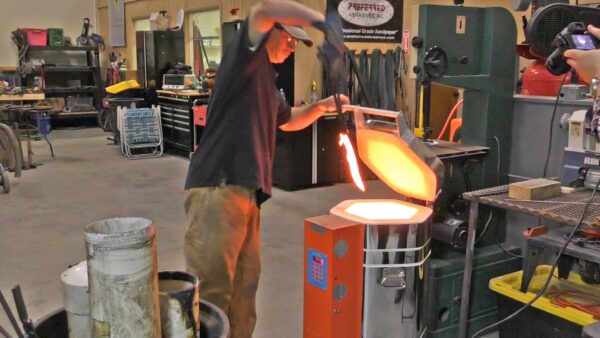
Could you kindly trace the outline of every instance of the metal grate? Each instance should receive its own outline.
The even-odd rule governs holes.
[[[591,195],[591,190],[575,192],[568,194],[562,194],[557,197],[541,201],[527,201],[510,199],[508,196],[508,186],[501,186],[465,193],[462,196],[467,200],[472,201],[501,208],[512,211],[516,211],[553,221],[574,226],[577,222],[583,210],[585,204],[589,199]],[[591,226],[600,216],[600,194],[597,193],[587,211],[583,221],[583,226]]]

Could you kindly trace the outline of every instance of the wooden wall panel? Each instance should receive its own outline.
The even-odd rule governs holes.
[[[137,65],[135,50],[135,33],[133,24],[134,20],[147,18],[154,12],[165,10],[170,18],[170,25],[175,27],[176,21],[176,16],[179,9],[183,9],[187,13],[204,10],[220,9],[221,13],[221,21],[224,22],[245,18],[249,12],[250,7],[258,1],[254,0],[249,1],[237,0],[127,0],[125,2],[126,42],[126,46],[121,48],[111,48],[108,33],[108,0],[98,0],[98,26],[97,30],[106,38],[106,50],[101,56],[103,68],[107,67],[108,60],[107,55],[110,51],[120,52],[128,61],[128,68],[135,69]],[[184,22],[184,30],[186,33],[186,37],[191,36],[188,34],[187,19]],[[230,10],[234,8],[240,9],[237,15],[230,14]],[[186,44],[186,61],[189,56],[189,44]]]
[[[221,21],[226,22],[245,18],[248,14],[251,7],[259,0],[126,0],[126,30],[127,47],[114,49],[120,52],[130,61],[129,68],[135,68],[135,33],[133,29],[133,19],[148,17],[151,13],[165,9],[174,18],[178,9],[183,8],[187,13],[199,10],[219,8],[221,13]],[[301,44],[298,46],[295,57],[295,99],[309,101],[311,80],[317,80],[320,93],[321,81],[321,66],[316,57],[316,46],[322,42],[322,34],[310,27],[307,32],[315,42],[315,46],[308,48]],[[438,4],[451,5],[451,0],[404,0],[403,30],[409,29],[413,20],[411,16],[412,6],[420,4]],[[403,81],[407,84],[406,89],[407,104],[408,108],[405,112],[411,120],[414,115],[415,97],[415,80],[410,78],[410,68],[407,73],[403,75]],[[108,0],[97,0],[98,10],[98,30],[109,43],[107,24],[108,20],[107,13]],[[504,7],[510,9],[510,0],[465,0],[465,6]],[[384,50],[395,48],[399,44],[367,43],[348,43],[348,48],[357,50],[378,48]],[[326,0],[296,0],[323,13],[326,6]],[[524,13],[530,16],[530,12],[513,13],[519,32],[518,41],[524,40],[521,26],[521,17]],[[234,16],[229,12],[233,8],[239,8],[238,15]],[[105,52],[102,58],[105,65],[107,60]],[[189,46],[186,46],[186,59],[189,54]],[[107,43],[107,51],[113,50]],[[410,65],[410,53],[406,58]],[[417,32],[410,31],[411,37]],[[404,105],[399,102],[399,107]],[[187,31],[187,25],[183,28]]]

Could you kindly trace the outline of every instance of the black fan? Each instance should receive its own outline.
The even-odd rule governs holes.
[[[600,8],[588,6],[579,6],[556,3],[547,6],[538,8],[529,21],[525,32],[527,41],[534,53],[541,57],[546,57],[551,54],[554,49],[551,44],[558,33],[570,23],[578,21],[583,22],[587,25],[591,24],[595,26],[600,26]]]

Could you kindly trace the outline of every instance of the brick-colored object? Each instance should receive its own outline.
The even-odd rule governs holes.
[[[527,230],[523,232],[523,235],[528,238],[530,238],[534,237],[548,233],[548,229],[544,226],[536,226],[534,227],[528,228]]]
[[[305,219],[304,242],[304,311],[303,338],[360,338],[362,325],[363,287],[363,269],[364,225],[332,215],[324,215],[316,217]]]
[[[561,187],[560,182],[542,178],[509,184],[509,197],[514,199],[523,200],[543,200],[561,195]]]

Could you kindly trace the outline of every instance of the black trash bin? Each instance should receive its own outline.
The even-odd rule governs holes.
[[[228,338],[230,331],[229,322],[227,317],[223,311],[213,304],[200,299],[200,337],[205,338]],[[68,337],[68,329],[67,314],[65,310],[61,308],[43,317],[34,324],[34,329],[38,338],[64,338]]]

